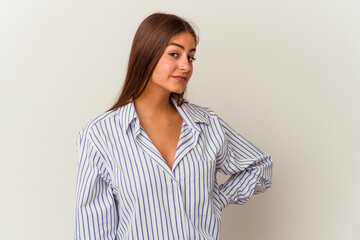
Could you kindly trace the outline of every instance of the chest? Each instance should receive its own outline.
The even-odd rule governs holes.
[[[179,134],[181,132],[179,139],[171,141],[168,139],[164,142],[162,138],[157,139],[156,136],[167,136],[172,139],[175,132],[169,131],[165,131],[164,135],[160,134],[156,134],[153,138],[155,144],[152,144],[150,139],[141,128],[138,134],[129,134],[125,136],[110,138],[106,141],[108,146],[109,152],[113,160],[111,163],[113,180],[114,185],[119,192],[126,195],[130,198],[132,203],[136,203],[140,198],[139,196],[144,196],[145,201],[153,192],[168,194],[173,197],[172,191],[181,190],[182,194],[188,194],[193,195],[201,192],[204,196],[208,196],[213,188],[216,170],[216,156],[220,146],[214,145],[218,142],[211,140],[212,136],[205,130],[198,134],[185,123],[178,127]],[[174,167],[170,168],[159,153],[165,156],[169,151],[162,151],[161,145],[170,147],[169,142],[173,144],[172,148],[173,154],[172,159]],[[151,130],[164,132],[164,130],[153,128],[147,131],[151,137]],[[163,199],[154,199],[155,202],[161,201],[162,203]],[[129,126],[132,130],[137,131],[135,127]],[[156,150],[155,145],[159,146],[160,143],[159,151]]]
[[[178,145],[179,139],[181,133],[182,123],[182,119],[178,119],[173,122],[157,122],[159,123],[151,122],[147,122],[145,121],[141,123],[143,129],[157,150],[161,155],[171,170],[173,165],[176,153],[176,149]]]

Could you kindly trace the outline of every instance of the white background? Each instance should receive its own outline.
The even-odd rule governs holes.
[[[360,239],[360,220],[358,174],[359,170],[360,98],[360,1],[303,0],[299,1],[248,0],[226,1],[127,1],[44,1],[1,0],[0,5],[0,117],[0,239],[53,240],[72,239],[74,226],[74,201],[77,161],[75,143],[78,130],[93,117],[106,111],[115,100],[123,81],[132,40],[137,27],[145,17],[156,11],[178,14],[196,24],[200,37],[193,76],[189,84],[187,97],[191,102],[212,108],[236,130],[272,156],[274,161],[273,186],[266,194],[257,195],[244,206],[232,205],[225,209],[223,216],[221,239],[276,240]]]

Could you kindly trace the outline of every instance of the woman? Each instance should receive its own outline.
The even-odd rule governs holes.
[[[76,203],[76,239],[218,239],[219,236],[222,210],[231,203],[243,204],[255,193],[264,192],[271,184],[271,158],[236,132],[210,109],[189,103],[183,97],[186,85],[191,77],[198,38],[190,24],[182,18],[171,14],[155,13],[146,18],[139,27],[134,38],[129,60],[127,74],[121,94],[114,106],[105,113],[95,118],[83,127],[79,133],[77,141],[79,160]],[[216,179],[217,171],[231,176],[226,183],[219,185]]]

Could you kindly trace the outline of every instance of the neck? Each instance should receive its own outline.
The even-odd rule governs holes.
[[[172,105],[169,102],[170,92],[166,91],[163,89],[155,89],[148,86],[147,87],[141,95],[137,98],[134,101],[135,108],[139,116],[144,116],[148,117],[159,116],[170,113],[174,110]]]

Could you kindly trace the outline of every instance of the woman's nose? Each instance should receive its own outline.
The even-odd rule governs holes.
[[[187,56],[185,57],[184,57],[181,59],[179,65],[180,63],[180,69],[186,72],[190,71],[192,68],[191,62],[189,60]]]

